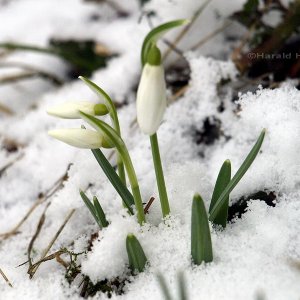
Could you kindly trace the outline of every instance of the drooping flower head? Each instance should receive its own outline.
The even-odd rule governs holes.
[[[99,116],[107,114],[108,112],[107,108],[105,104],[97,104],[87,101],[81,101],[79,102],[66,102],[55,106],[48,109],[47,112],[50,115],[62,118],[69,119],[79,119],[80,117],[79,111],[82,111],[91,115],[95,116]]]
[[[111,143],[108,142],[104,135],[94,130],[75,128],[69,128],[67,129],[62,129],[50,130],[48,133],[50,136],[65,143],[78,148],[90,149],[105,148],[112,148]]]
[[[150,50],[148,55],[146,64],[144,65],[138,89],[137,94],[137,120],[142,132],[148,135],[153,135],[158,129],[161,123],[166,107],[166,85],[164,75],[164,71],[163,67],[161,63],[161,55],[160,51],[155,44]]]

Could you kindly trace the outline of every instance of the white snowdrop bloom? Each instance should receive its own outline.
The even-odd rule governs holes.
[[[48,114],[62,118],[71,119],[76,119],[80,118],[79,110],[80,111],[94,116],[97,115],[104,115],[108,113],[106,106],[103,104],[97,104],[87,101],[81,101],[79,102],[68,102],[61,104],[58,105],[48,109],[47,112]]]
[[[51,130],[47,133],[52,137],[63,142],[75,147],[81,148],[92,149],[96,149],[101,147],[110,148],[110,146],[108,142],[107,142],[102,134],[96,131],[87,129],[72,128],[70,129],[63,129]]]
[[[164,71],[163,67],[160,62],[160,58],[159,56],[158,64],[149,62],[145,64],[142,73],[137,93],[137,120],[142,132],[148,135],[153,135],[158,129],[163,118],[164,112],[166,108],[166,85],[164,75]]]

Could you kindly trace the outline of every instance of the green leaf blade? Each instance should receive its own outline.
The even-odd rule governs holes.
[[[136,271],[141,272],[144,270],[148,260],[145,254],[141,245],[137,239],[133,234],[128,234],[126,240],[126,248],[128,256],[129,261],[129,265],[132,270],[132,271]]]
[[[106,176],[122,199],[128,210],[131,215],[133,215],[133,211],[131,206],[134,204],[134,200],[132,195],[115,171],[100,149],[94,149],[92,150],[91,150],[96,159]]]
[[[230,160],[226,160],[223,164],[219,172],[214,189],[211,201],[210,203],[209,212],[209,214],[216,203],[218,199],[229,183],[231,179],[231,164]],[[217,225],[221,225],[224,229],[226,226],[228,214],[229,198],[229,194],[225,199],[213,222],[213,223]]]
[[[103,228],[107,227],[109,224],[106,218],[106,216],[96,196],[93,197],[93,201],[95,212],[95,213]]]
[[[178,278],[179,294],[179,300],[187,300],[188,298],[186,283],[185,279],[184,274],[183,272],[179,272],[178,274]]]
[[[80,191],[80,195],[85,204],[91,213],[93,217],[101,229],[102,225],[101,223],[100,223],[96,213],[96,211],[92,203],[86,195],[81,189]]]
[[[165,33],[174,28],[180,26],[184,25],[189,23],[189,20],[183,19],[179,19],[162,24],[156,27],[149,32],[145,38],[142,46],[141,55],[141,59],[142,65],[146,65],[145,64],[147,60],[148,53],[152,46],[152,45],[156,44],[157,40],[162,37]]]
[[[197,265],[199,265],[203,262],[211,262],[213,259],[213,255],[211,238],[209,225],[208,218],[204,204],[203,200],[199,194],[195,194],[193,199],[192,210],[191,233],[191,254],[193,262]]]
[[[117,132],[110,126],[103,121],[92,116],[91,115],[80,112],[81,117],[92,126],[97,130],[103,133],[117,149],[125,165],[128,176],[131,186],[133,196],[135,205],[137,212],[137,216],[138,222],[142,225],[145,221],[145,216],[142,199],[135,171],[128,151],[124,142]]]
[[[93,91],[102,99],[103,99],[108,110],[111,120],[113,124],[113,128],[115,129],[119,136],[121,136],[121,132],[119,122],[117,111],[115,106],[112,100],[108,94],[101,88],[93,82],[90,80],[82,76],[79,76],[80,79]],[[122,160],[118,154],[118,160],[117,164],[119,175],[124,184],[126,184],[126,179],[123,161]]]
[[[218,214],[219,210],[221,209],[224,202],[229,195],[230,193],[235,187],[250,167],[253,162],[258,154],[263,142],[265,135],[266,130],[264,129],[263,129],[260,135],[255,144],[240,167],[225,189],[220,196],[211,210],[209,219],[213,222]]]
[[[157,276],[158,281],[163,295],[165,299],[166,300],[170,300],[174,299],[172,297],[169,289],[165,279],[163,275],[160,273],[158,273]]]
[[[116,112],[115,105],[114,105],[112,100],[108,94],[101,88],[93,82],[87,78],[82,76],[79,76],[79,80],[80,79],[94,92],[104,100],[109,112],[111,113],[113,111],[115,114]]]

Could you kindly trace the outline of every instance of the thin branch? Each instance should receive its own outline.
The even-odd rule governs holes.
[[[179,97],[183,96],[189,87],[189,84],[187,84],[185,85],[179,89],[176,93],[171,96],[169,103],[170,104],[176,101]]]
[[[0,267],[0,273],[4,279],[10,287],[13,287],[11,283],[5,274]]]
[[[171,43],[172,47],[169,47],[165,53],[163,55],[163,60],[165,60],[171,52],[186,34],[194,24],[195,22],[207,6],[212,0],[208,0],[202,4],[197,11],[196,11],[191,19],[190,23],[185,26],[179,33],[176,37],[175,40]]]
[[[65,82],[64,81],[55,75],[47,72],[43,70],[36,67],[34,67],[25,63],[17,62],[3,62],[5,63],[0,63],[0,68],[20,68],[24,70],[29,71],[33,73],[38,76],[42,77],[51,81],[55,84],[57,85],[61,85]]]
[[[67,269],[69,267],[70,263],[68,263],[64,260],[61,258],[61,255],[64,253],[60,253],[56,255],[56,261],[60,264],[65,268]]]
[[[43,195],[37,198],[36,202],[31,206],[25,215],[17,224],[14,228],[9,231],[5,233],[0,234],[0,238],[4,240],[10,237],[19,233],[20,228],[39,205],[43,203],[47,200],[56,192],[63,186],[63,182],[67,179],[67,173],[69,169],[70,165],[69,165],[64,175],[59,178],[47,192]]]
[[[148,213],[151,206],[155,199],[154,197],[151,197],[149,201],[147,203],[144,209],[144,212],[145,214]]]
[[[22,159],[24,157],[24,153],[21,153],[17,158],[12,161],[8,163],[0,169],[0,178],[3,174],[3,173],[18,161]]]
[[[38,236],[44,224],[46,217],[45,215],[47,210],[51,203],[52,202],[48,202],[48,203],[45,208],[41,216],[39,221],[35,232],[28,246],[27,254],[28,258],[29,266],[29,270],[32,266],[32,261],[31,254],[34,243]]]
[[[212,32],[210,33],[206,36],[191,47],[190,50],[193,51],[201,47],[206,43],[217,35],[222,32],[227,28],[235,22],[231,21],[228,21],[223,24],[223,25]]]
[[[14,114],[14,113],[11,109],[4,105],[0,103],[0,112],[1,112],[7,115],[11,115],[10,116]]]
[[[61,255],[68,252],[67,251],[66,249],[62,249],[60,250],[59,250],[49,255],[44,257],[35,263],[31,266],[30,270],[37,269],[39,265],[46,261],[53,260],[51,259],[56,259]]]
[[[77,209],[72,209],[69,213],[65,219],[63,223],[60,227],[47,247],[44,251],[41,258],[38,263],[36,263],[30,268],[29,269],[27,273],[30,275],[30,279],[32,279],[38,268],[43,261],[48,260],[47,258],[47,254],[60,234],[63,230],[66,225],[76,210]],[[49,258],[52,259],[54,258]]]

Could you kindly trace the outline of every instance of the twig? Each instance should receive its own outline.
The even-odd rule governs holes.
[[[147,203],[144,209],[144,212],[145,214],[148,213],[149,210],[151,206],[155,199],[154,197],[151,197],[149,201]]]
[[[10,287],[13,287],[11,283],[5,274],[0,267],[0,273],[4,279]]]
[[[127,12],[121,8],[119,4],[118,3],[114,1],[110,1],[106,0],[105,3],[109,6],[114,10],[115,10],[120,17],[124,17],[128,16],[128,12]]]
[[[39,221],[35,232],[28,246],[27,254],[28,258],[29,266],[29,270],[32,266],[32,262],[31,253],[34,243],[40,232],[44,224],[46,217],[45,215],[47,210],[51,203],[52,202],[48,202],[41,216]]]
[[[54,75],[47,72],[38,68],[34,67],[24,63],[16,62],[6,62],[0,64],[0,68],[20,68],[24,70],[29,71],[33,73],[36,75],[43,77],[46,79],[48,79],[57,85],[61,85],[64,83],[63,80]]]
[[[66,262],[66,261],[61,258],[61,254],[62,254],[64,253],[60,253],[56,255],[56,261],[60,264],[67,269],[68,268],[70,264]]]
[[[176,93],[171,96],[169,103],[171,103],[175,101],[180,97],[185,94],[185,93],[189,87],[189,86],[187,83],[186,85],[180,88]]]
[[[228,27],[234,23],[232,21],[228,21],[223,24],[223,25],[212,32],[210,33],[206,36],[191,47],[190,50],[193,51],[201,47],[210,40],[218,34],[222,32]]]
[[[0,112],[1,112],[8,115],[13,115],[14,113],[11,109],[4,105],[0,103]]]
[[[69,169],[70,165],[69,165],[64,175],[60,177],[48,191],[43,195],[38,197],[36,201],[30,208],[25,215],[17,224],[14,228],[9,231],[5,233],[0,234],[0,238],[4,240],[10,237],[19,233],[19,230],[21,226],[22,226],[32,213],[39,205],[43,203],[48,199],[57,191],[62,187],[63,183],[67,178],[67,173]]]
[[[191,19],[190,23],[185,26],[179,33],[176,37],[174,41],[171,43],[172,47],[169,47],[165,53],[163,55],[163,60],[165,60],[171,52],[181,40],[190,29],[197,19],[201,14],[206,7],[212,0],[208,0],[204,2],[194,14],[192,18]]]
[[[36,77],[41,77],[46,79],[50,79],[54,84],[58,85],[62,85],[62,82],[58,79],[47,73],[45,73],[34,71],[29,71],[21,73],[20,73],[4,77],[0,78],[0,84],[7,84],[22,80],[24,80]]]
[[[34,264],[28,271],[29,276],[30,274],[30,279],[32,279],[38,268],[41,263],[47,258],[47,254],[60,234],[70,219],[74,213],[76,209],[72,209],[69,213],[65,219],[63,223],[60,227],[47,247],[44,251],[42,255],[42,257],[39,262]],[[54,258],[49,258],[52,259]]]
[[[184,55],[182,50],[178,49],[173,43],[169,41],[165,38],[163,38],[162,41],[168,46],[171,51],[173,51],[178,54],[178,55],[184,59],[185,59]]]
[[[37,269],[39,265],[46,261],[52,260],[53,259],[57,259],[57,257],[67,252],[66,249],[63,249],[59,250],[49,255],[44,257],[35,263],[31,266],[30,270],[32,270],[36,268]],[[28,272],[30,275],[29,271],[28,269]]]
[[[3,167],[0,170],[0,178],[3,174],[3,173],[15,163],[20,160],[24,157],[24,153],[20,154],[17,158],[12,161],[8,163]]]
[[[72,216],[76,210],[77,209],[72,209],[69,213],[65,219],[63,223],[60,227],[58,231],[56,233],[46,249],[44,251],[43,256],[46,256],[49,251],[60,234]]]
[[[89,283],[89,279],[86,275],[80,284],[79,286],[80,288],[81,284],[83,284],[82,289],[80,293],[81,298],[82,297],[85,297]]]

